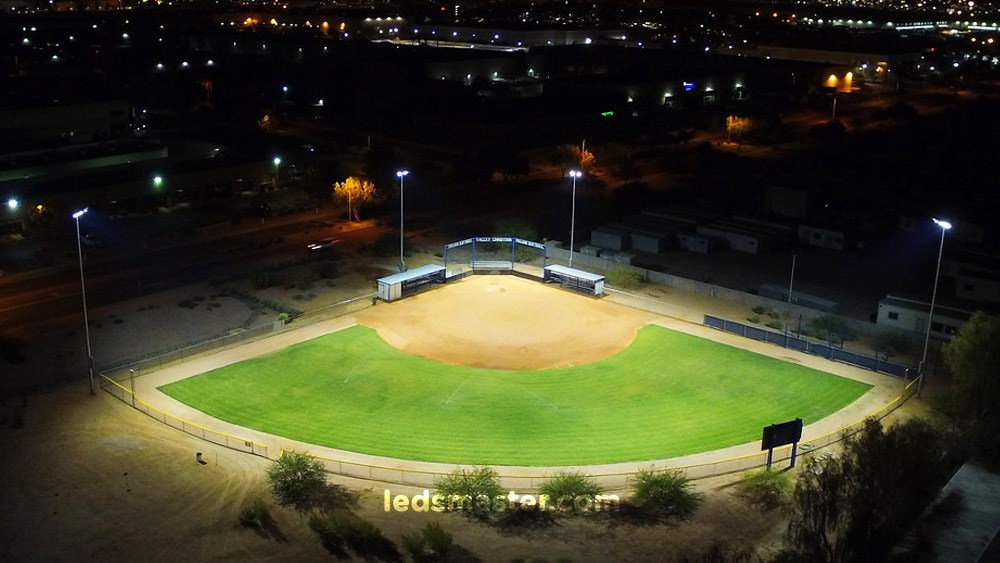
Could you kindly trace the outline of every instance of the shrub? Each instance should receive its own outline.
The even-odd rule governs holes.
[[[425,550],[426,541],[420,532],[416,532],[411,534],[402,534],[401,539],[403,550],[410,555],[411,559],[414,563],[419,563],[428,560],[428,555]]]
[[[765,326],[779,331],[784,330],[785,326],[784,321],[779,318],[777,319],[773,319],[764,324]]]
[[[289,317],[288,313],[282,312],[277,315],[276,319],[279,320],[285,320],[289,318]]]
[[[189,299],[186,299],[178,302],[178,306],[182,308],[193,309],[197,307],[197,304],[193,301]]]
[[[505,489],[501,486],[498,475],[491,467],[480,467],[469,470],[458,469],[442,477],[435,482],[436,491],[448,499],[446,510],[453,511],[461,511],[471,516],[486,518],[490,513],[495,502],[502,498],[505,502],[507,497]]]
[[[306,508],[321,497],[326,487],[326,472],[320,462],[302,453],[286,451],[268,468],[266,478],[271,491],[276,500],[283,505],[293,505],[301,509]]]
[[[267,524],[270,518],[269,509],[265,501],[259,497],[255,497],[246,503],[241,510],[239,514],[239,521],[242,526],[262,528]]]
[[[761,469],[744,473],[737,487],[738,493],[752,504],[768,510],[778,507],[788,499],[792,486],[791,480],[787,472],[781,471],[770,471],[766,469]]]
[[[767,311],[767,316],[772,319],[781,319],[782,317],[781,313],[779,311],[775,310],[769,310],[771,311]]]
[[[619,265],[610,269],[606,277],[608,284],[625,289],[635,289],[641,286],[643,279],[640,273],[624,265]]]
[[[399,555],[394,545],[384,536],[379,528],[368,521],[344,511],[337,510],[324,513],[313,513],[308,520],[309,527],[315,532],[326,549],[340,558],[346,558],[345,548],[349,549],[361,558],[366,560],[377,559],[391,561],[399,559]]]
[[[747,318],[748,321],[754,324],[756,324],[760,323],[761,319],[762,318],[758,315],[753,315]]]
[[[566,497],[576,499],[581,497],[590,498],[592,507],[595,497],[603,493],[603,489],[588,476],[580,473],[570,472],[560,472],[542,484],[539,490],[540,494],[545,495],[558,506],[565,506],[558,501]],[[573,513],[580,511],[574,501],[573,506]]]
[[[452,534],[443,529],[441,525],[435,522],[428,522],[422,530],[422,536],[430,553],[432,560],[445,560],[451,552],[453,548],[453,539]]]
[[[822,315],[813,319],[809,324],[810,328],[823,338],[830,338],[837,337],[843,341],[851,340],[854,336],[852,332],[849,328],[845,319],[834,315]]]
[[[634,503],[643,511],[660,517],[686,519],[692,516],[700,504],[702,499],[700,494],[692,491],[689,480],[679,471],[661,470],[645,470],[639,472],[631,486]]]
[[[752,308],[752,312],[756,314],[757,315],[761,315],[765,313],[767,309],[763,306],[759,305]]]

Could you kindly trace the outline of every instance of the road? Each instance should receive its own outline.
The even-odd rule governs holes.
[[[333,221],[330,213],[318,214],[304,212],[278,218],[268,218],[255,227],[220,228],[217,233],[207,237],[200,233],[172,243],[152,245],[134,244],[118,244],[106,248],[86,249],[84,268],[88,309],[98,307],[147,293],[215,279],[227,279],[275,264],[307,256],[306,245],[328,237],[339,238],[341,252],[349,253],[374,240],[378,230],[372,221],[351,227]],[[0,278],[0,324],[6,332],[41,320],[49,320],[79,315],[82,307],[78,261],[72,260],[50,268]]]

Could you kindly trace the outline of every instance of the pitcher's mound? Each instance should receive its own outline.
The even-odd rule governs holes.
[[[654,315],[505,274],[497,281],[488,276],[474,276],[392,303],[380,303],[357,314],[358,323],[374,328],[384,340],[402,351],[437,361],[466,366],[505,369],[541,369],[586,364],[609,356],[629,346],[639,328],[654,319]]]

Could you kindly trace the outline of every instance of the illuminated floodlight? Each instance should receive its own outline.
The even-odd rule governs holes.
[[[7,204],[8,208],[12,210],[16,210],[19,206],[20,202],[17,198],[12,197],[7,200]]]
[[[154,186],[161,186],[163,182],[163,178],[159,175],[155,175],[152,180]]]
[[[569,172],[569,176],[576,178],[582,177],[583,173],[581,171],[577,170],[570,170]]]
[[[949,222],[945,220],[940,220],[936,218],[933,218],[934,223],[936,224],[940,227],[945,230],[949,230],[952,228],[952,224]]]
[[[400,170],[396,172],[396,176],[401,178],[408,175],[410,171],[406,170]]]
[[[79,210],[72,214],[72,218],[77,219],[78,219],[83,215],[88,212],[89,208],[84,208],[80,210]]]
[[[280,157],[274,157],[273,160],[273,164],[276,166],[280,165],[280,164],[282,161]]]

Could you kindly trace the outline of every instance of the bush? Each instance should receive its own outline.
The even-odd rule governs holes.
[[[582,497],[591,499],[590,506],[594,505],[594,499],[603,493],[603,489],[588,476],[580,473],[570,472],[560,472],[542,484],[539,490],[540,494],[548,496],[551,502],[555,502],[557,506],[563,506],[558,500],[565,497],[576,499]],[[573,513],[578,512],[578,507],[574,501],[573,506]]]
[[[773,319],[764,324],[765,326],[780,331],[784,330],[785,326],[784,320],[778,319]]]
[[[426,541],[421,532],[416,532],[411,534],[402,534],[401,540],[404,551],[410,555],[411,560],[415,563],[420,563],[429,560],[429,555],[425,550]]]
[[[471,516],[482,518],[488,517],[493,508],[494,502],[501,498],[506,501],[507,495],[499,480],[498,474],[491,467],[480,467],[469,470],[458,469],[439,479],[435,483],[436,492],[444,496],[448,499],[446,510],[453,511],[461,511]]]
[[[772,319],[775,319],[779,320],[782,318],[782,314],[777,310],[769,310],[771,311],[767,311],[767,316]]]
[[[422,531],[422,535],[430,552],[431,560],[445,560],[451,552],[453,548],[453,539],[452,535],[441,527],[441,525],[435,522],[428,522]]]
[[[276,319],[279,320],[287,320],[289,317],[288,313],[282,312],[277,315]]]
[[[610,269],[606,277],[607,284],[624,289],[635,289],[641,286],[643,282],[642,275],[627,266],[621,265]]]
[[[757,324],[761,322],[761,317],[758,315],[753,315],[747,318],[747,320],[753,324]]]
[[[776,508],[784,503],[788,498],[792,488],[791,480],[787,472],[781,471],[770,471],[766,469],[745,472],[737,486],[738,493],[751,504],[769,510]]]
[[[811,320],[809,325],[812,330],[823,338],[831,338],[836,337],[843,341],[851,340],[855,337],[849,328],[845,319],[834,315],[822,315]]]
[[[266,478],[272,494],[281,505],[293,505],[300,509],[305,509],[321,498],[326,486],[326,472],[320,462],[302,453],[286,451],[268,468]]]
[[[700,494],[692,491],[689,480],[679,471],[661,470],[645,470],[639,472],[631,486],[634,504],[646,513],[660,517],[686,519],[694,514],[701,502],[702,498]]]
[[[265,501],[259,497],[255,497],[244,505],[239,514],[239,521],[242,526],[247,527],[253,527],[262,528],[270,521],[269,509]]]
[[[345,548],[349,549],[362,559],[380,559],[390,561],[399,560],[399,555],[394,545],[384,536],[379,528],[368,521],[344,511],[337,510],[325,513],[313,513],[308,520],[309,527],[316,533],[324,547],[339,558],[346,558]]]
[[[767,311],[765,307],[760,305],[759,305],[752,308],[752,312],[757,315],[762,315]]]

